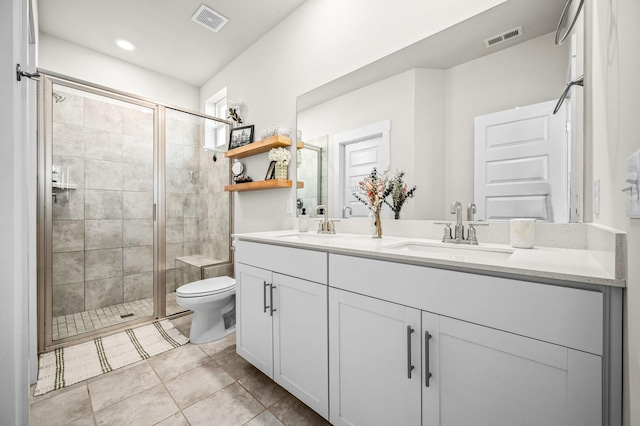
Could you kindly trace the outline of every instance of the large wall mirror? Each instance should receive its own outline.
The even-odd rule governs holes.
[[[305,186],[298,193],[298,215],[304,208],[309,215],[319,203],[328,205],[330,217],[340,217],[354,201],[351,195],[352,186],[374,167],[404,172],[408,186],[417,185],[415,196],[402,208],[401,219],[449,219],[452,201],[477,204],[477,220],[506,220],[512,217],[534,217],[542,222],[576,222],[577,201],[581,195],[582,153],[582,87],[574,87],[556,115],[552,111],[568,83],[582,73],[582,27],[578,24],[572,37],[558,47],[554,42],[555,31],[566,0],[509,0],[496,7],[401,50],[303,95],[297,99],[297,127],[306,146],[298,154],[297,177]]]

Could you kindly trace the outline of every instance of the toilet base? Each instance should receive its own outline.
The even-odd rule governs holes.
[[[235,326],[228,329],[225,328],[224,315],[235,307],[235,296],[233,296],[228,304],[221,309],[209,310],[194,310],[192,320],[190,334],[190,342],[196,344],[208,343],[213,341],[218,340],[235,331]]]

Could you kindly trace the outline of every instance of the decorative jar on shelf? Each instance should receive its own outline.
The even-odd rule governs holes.
[[[261,139],[266,139],[270,137],[278,135],[286,137],[290,137],[291,133],[291,127],[281,124],[275,124],[269,126],[261,131]]]
[[[275,166],[275,179],[285,179],[285,181],[288,177],[288,166],[283,163],[279,162],[277,162]]]

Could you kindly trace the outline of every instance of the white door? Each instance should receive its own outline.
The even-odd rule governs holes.
[[[268,376],[273,378],[272,327],[270,288],[272,273],[266,270],[242,264],[236,263],[236,302],[237,306],[236,313],[236,352]]]
[[[381,156],[380,154],[382,137],[376,137],[374,138],[346,145],[344,149],[344,182],[342,207],[349,206],[352,210],[351,216],[356,217],[368,217],[370,210],[353,196],[354,189],[358,187],[358,184],[365,176],[370,174],[374,167],[381,173],[387,168],[387,164],[381,164]]]
[[[334,195],[329,205],[329,214],[333,217],[340,217],[343,213],[345,205],[351,207],[353,216],[367,217],[370,211],[360,202],[356,201],[353,195],[353,191],[362,177],[370,173],[375,166],[381,173],[389,167],[390,134],[391,124],[390,119],[333,135],[333,146],[331,150],[333,154],[334,173],[328,177]],[[388,217],[390,209],[383,209],[382,216]]]
[[[505,220],[517,217],[534,218],[540,221],[553,222],[568,222],[569,217],[568,196],[568,164],[567,115],[566,108],[562,108],[555,116],[552,112],[557,101],[550,101],[477,117],[475,123],[474,201],[477,207],[476,218],[480,220]]]
[[[434,371],[434,382],[438,382],[440,394],[440,425],[509,426],[598,425],[602,424],[601,407],[601,357],[591,354],[450,318],[440,317],[437,344],[438,369]]]
[[[421,328],[420,311],[400,305],[331,288],[329,292],[330,379],[331,423],[335,425],[418,425],[421,421],[421,346],[420,342]]]
[[[274,306],[275,310],[273,318],[274,342],[274,380],[284,388],[325,418],[329,417],[328,388],[328,334],[327,311],[327,286],[312,282],[274,273],[273,277],[274,289]]]

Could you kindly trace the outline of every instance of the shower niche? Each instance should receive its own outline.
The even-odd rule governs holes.
[[[39,87],[40,136],[39,175],[47,178],[39,180],[39,220],[38,225],[39,261],[39,350],[55,347],[77,338],[178,313],[183,310],[175,302],[175,289],[194,279],[183,260],[195,259],[201,269],[211,276],[230,274],[231,198],[222,189],[230,180],[229,161],[214,161],[203,146],[226,145],[226,140],[204,142],[206,138],[227,136],[230,124],[225,120],[175,108],[58,76],[44,75]]]

